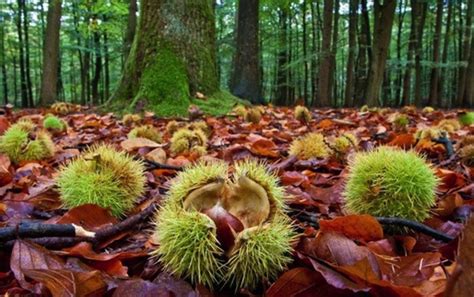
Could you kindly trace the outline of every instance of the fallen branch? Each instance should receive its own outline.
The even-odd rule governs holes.
[[[95,232],[90,232],[81,227],[74,224],[53,224],[31,223],[22,223],[16,226],[0,228],[0,242],[4,242],[18,238],[30,238],[53,237],[77,237],[92,238],[95,236]]]
[[[447,243],[455,239],[454,238],[446,234],[421,223],[402,218],[384,217],[374,217],[378,222],[383,225],[393,225],[402,227],[406,227],[410,229],[421,233],[430,236],[435,239]],[[300,212],[295,210],[291,212],[295,218],[302,222],[305,222],[316,229],[319,229],[319,221],[317,217],[306,212]]]
[[[445,147],[448,160],[453,154],[454,156],[454,150],[452,142],[446,135],[440,136],[442,137],[431,139],[435,142],[441,144]]]
[[[139,157],[136,157],[136,159],[141,160],[144,162],[147,168],[147,170],[154,170],[158,169],[171,170],[180,171],[184,169],[180,166],[177,166],[160,163],[143,158]]]

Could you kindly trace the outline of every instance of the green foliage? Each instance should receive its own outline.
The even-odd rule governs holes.
[[[211,115],[216,116],[226,114],[232,110],[236,103],[242,102],[244,101],[234,96],[227,91],[222,90],[214,93],[206,100],[202,100],[196,99],[191,102],[196,105],[204,112]]]
[[[143,194],[145,185],[144,166],[142,162],[134,160],[133,158],[124,152],[120,152],[107,145],[99,145],[91,147],[79,157],[60,169],[60,173],[56,181],[61,195],[61,200],[66,207],[70,208],[86,204],[96,204],[102,207],[110,209],[113,215],[118,216],[122,216],[133,207],[139,196]]]
[[[465,126],[474,124],[474,112],[468,112],[461,114],[459,117],[459,121],[462,125],[466,125]]]
[[[0,152],[7,154],[12,162],[17,163],[24,161],[34,161],[46,159],[52,157],[55,151],[55,147],[48,133],[41,131],[35,132],[35,125],[29,121],[19,121],[8,129],[0,139]]]
[[[350,171],[344,194],[347,210],[353,213],[362,214],[369,214],[375,216],[398,217],[418,221],[422,221],[429,217],[430,207],[435,205],[435,193],[438,180],[430,166],[420,157],[416,153],[411,151],[407,152],[389,147],[381,147],[371,152],[358,153],[350,165]]]

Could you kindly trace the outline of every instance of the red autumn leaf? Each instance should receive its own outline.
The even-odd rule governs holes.
[[[416,141],[416,140],[413,134],[399,134],[401,135],[397,135],[389,144],[389,145],[396,146],[403,148],[410,148],[415,145]]]
[[[13,177],[9,169],[9,168],[11,164],[10,160],[8,156],[4,154],[0,154],[0,187],[4,186],[11,182],[13,178]]]
[[[274,142],[268,139],[262,138],[252,141],[250,147],[250,151],[254,154],[258,156],[269,157],[275,158],[279,156],[279,154],[278,149]]]
[[[114,225],[118,222],[116,218],[111,215],[109,211],[97,205],[93,204],[86,204],[71,209],[67,212],[60,218],[55,221],[55,223],[62,224],[75,224],[84,227],[86,230],[93,231],[100,229],[106,226]]]
[[[383,238],[383,231],[382,227],[375,218],[369,215],[349,215],[340,217],[330,220],[322,220],[319,222],[320,226],[320,230],[324,232],[335,232],[340,233],[352,239],[359,240],[367,242],[372,241],[379,240]]]

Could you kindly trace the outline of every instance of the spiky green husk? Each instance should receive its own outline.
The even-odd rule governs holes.
[[[170,135],[172,135],[179,129],[180,125],[177,121],[173,120],[171,121],[169,121],[166,126],[166,132]]]
[[[161,143],[162,141],[162,137],[159,131],[154,127],[150,125],[145,125],[143,126],[135,127],[135,128],[131,130],[128,134],[128,138],[135,138],[139,137],[148,139],[153,141],[157,143]]]
[[[36,132],[36,136],[34,139],[30,139],[30,133],[34,133],[35,125],[30,121],[25,121],[20,121],[10,127],[0,139],[0,152],[7,154],[12,162],[17,163],[24,161],[33,161],[46,159],[52,157],[55,151],[55,147],[48,133],[41,131]]]
[[[465,146],[459,151],[459,154],[464,164],[465,164],[468,166],[473,167],[474,165],[474,144],[470,144]]]
[[[474,144],[474,135],[466,135],[461,141],[461,146],[465,146],[469,145]]]
[[[157,257],[159,262],[163,264],[164,268],[179,277],[190,279],[192,283],[199,283],[212,288],[214,284],[218,283],[222,277],[222,264],[219,260],[223,253],[222,249],[218,246],[218,242],[216,236],[216,227],[213,221],[203,214],[194,211],[188,212],[176,208],[171,205],[167,205],[159,212],[156,223],[156,228],[155,237],[159,245],[157,249],[151,253]]]
[[[427,140],[436,139],[442,136],[443,133],[444,132],[439,129],[435,128],[421,128],[423,129],[418,129],[415,134],[415,138],[419,140],[424,139],[429,139]]]
[[[191,130],[183,128],[184,129],[180,129],[173,134],[171,141],[170,149],[173,154],[178,154],[190,152],[196,152],[201,155],[205,154],[206,152],[207,141],[207,137],[204,132],[198,129],[196,130]]]
[[[360,112],[369,112],[369,106],[368,105],[364,105],[360,108]]]
[[[65,131],[67,128],[67,124],[61,119],[53,115],[49,115],[45,117],[43,121],[43,127],[49,130],[60,132]]]
[[[309,133],[304,135],[304,136],[293,141],[289,149],[290,154],[297,156],[301,159],[322,158],[329,156],[330,150],[324,141],[324,136],[319,133]]]
[[[310,121],[311,119],[311,114],[309,110],[304,106],[296,106],[295,109],[294,114],[295,112],[295,119],[301,122],[306,123]]]
[[[389,147],[381,147],[371,152],[358,153],[350,165],[350,172],[344,193],[347,210],[352,213],[404,218],[418,221],[422,221],[429,217],[429,210],[435,203],[435,193],[438,181],[432,169],[423,158],[411,151],[407,152]]]
[[[459,122],[463,125],[470,125],[474,124],[474,112],[468,112],[461,114],[459,117]]]
[[[218,161],[214,162],[199,162],[186,168],[177,175],[173,181],[168,191],[167,196],[169,201],[177,202],[181,202],[191,191],[218,180],[225,178],[227,175],[228,165],[223,162]]]
[[[245,117],[247,110],[245,107],[246,106],[241,105],[237,105],[237,106],[233,108],[233,112],[238,116],[243,117]]]
[[[289,222],[285,217],[275,217],[271,225],[259,226],[247,229],[240,233],[237,241],[238,248],[234,250],[229,259],[227,264],[228,268],[225,275],[226,282],[236,289],[241,288],[255,289],[263,279],[271,281],[275,279],[281,271],[283,271],[292,260],[291,255],[292,249],[291,244],[296,235]]]
[[[96,204],[102,207],[110,209],[113,215],[118,216],[122,216],[133,207],[139,196],[143,194],[146,180],[144,174],[145,169],[143,163],[135,160],[124,152],[119,152],[110,146],[106,145],[91,146],[85,153],[67,165],[61,168],[57,181],[62,202],[66,207],[70,208],[86,204]]]
[[[237,180],[239,176],[246,176],[254,181],[263,187],[278,210],[282,210],[286,207],[285,203],[286,201],[286,196],[284,190],[284,188],[279,185],[279,180],[275,173],[269,171],[264,163],[251,159],[246,159],[235,164],[234,180]]]
[[[455,119],[443,119],[437,124],[438,129],[445,131],[449,133],[453,133],[461,128],[459,121]]]
[[[430,106],[427,106],[423,108],[422,111],[424,113],[431,113],[435,110],[434,108]]]
[[[139,114],[125,114],[122,119],[122,121],[126,126],[130,126],[134,124],[136,124],[140,122],[142,118],[141,117]]]
[[[258,107],[254,107],[247,110],[247,112],[245,114],[245,121],[257,124],[259,123],[262,117],[262,114],[259,108]]]
[[[201,130],[206,136],[210,136],[212,131],[211,130],[211,129],[207,124],[205,121],[195,121],[190,124],[189,127],[190,130]]]
[[[340,136],[335,139],[333,144],[333,148],[336,152],[341,153],[347,152],[351,147],[355,147],[358,145],[358,141],[356,137],[353,134],[349,133],[344,133],[344,134]]]
[[[409,124],[409,120],[407,116],[408,115],[403,114],[399,114],[394,118],[393,123],[395,127],[395,128],[400,129],[404,129]]]

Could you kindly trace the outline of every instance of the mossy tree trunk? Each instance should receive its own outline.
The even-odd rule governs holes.
[[[129,102],[137,108],[146,105],[148,109],[152,109],[162,114],[176,114],[185,112],[191,96],[198,92],[209,95],[219,90],[216,63],[214,10],[212,0],[142,0],[138,28],[125,67],[121,82],[112,98],[113,101]]]

